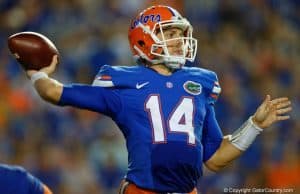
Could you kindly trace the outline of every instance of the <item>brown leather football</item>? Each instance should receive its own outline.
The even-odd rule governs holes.
[[[22,32],[11,35],[8,39],[8,46],[11,52],[19,63],[20,63],[25,70],[38,70],[44,67],[49,66],[51,62],[54,55],[59,55],[58,51],[54,44],[45,36],[39,33],[27,31],[28,32]]]

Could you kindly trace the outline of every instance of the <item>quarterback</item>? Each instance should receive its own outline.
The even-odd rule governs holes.
[[[51,65],[38,71],[28,69],[27,74],[31,79],[36,90],[43,99],[51,103],[61,106],[71,106],[98,112],[110,116],[119,127],[125,137],[128,154],[128,169],[120,188],[120,194],[190,193],[197,193],[196,187],[197,181],[202,175],[202,165],[213,171],[217,171],[223,168],[243,153],[263,130],[276,122],[289,119],[288,113],[291,109],[291,103],[287,97],[283,97],[272,99],[270,95],[266,95],[265,99],[254,114],[238,129],[233,134],[225,136],[222,133],[215,116],[214,107],[221,90],[217,75],[212,71],[201,68],[184,66],[187,60],[193,62],[197,52],[197,41],[193,36],[193,28],[187,19],[183,17],[174,9],[168,6],[151,6],[140,13],[132,21],[129,27],[129,41],[136,64],[132,66],[103,66],[91,85],[74,84],[64,85],[48,76],[55,70],[58,56],[54,56]]]

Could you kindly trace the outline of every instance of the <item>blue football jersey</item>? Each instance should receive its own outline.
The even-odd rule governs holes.
[[[215,73],[204,69],[193,67],[185,67],[168,76],[161,75],[149,68],[142,66],[126,66],[112,67],[105,64],[99,72],[92,85],[70,85],[64,86],[63,93],[60,100],[59,105],[70,105],[95,111],[108,115],[115,121],[124,135],[129,157],[126,179],[143,188],[161,192],[189,192],[193,190],[202,174],[202,163],[209,159],[219,146],[223,136],[216,120],[213,106],[220,92],[220,87]]]
[[[38,179],[34,177],[23,168],[18,166],[14,166],[10,165],[0,164],[0,193],[3,194],[43,194],[44,192],[43,185]]]

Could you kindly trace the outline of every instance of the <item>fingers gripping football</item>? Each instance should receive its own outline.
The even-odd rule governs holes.
[[[52,74],[55,70],[58,63],[58,56],[56,55],[55,54],[52,58],[51,64],[49,66],[41,68],[39,71],[45,72],[48,75]],[[27,70],[26,72],[28,77],[30,78],[33,74],[37,72],[37,70]]]
[[[272,100],[271,99],[270,95],[267,95],[263,103],[259,106],[257,110],[253,116],[253,122],[259,127],[263,129],[268,127],[274,123],[280,121],[289,119],[290,117],[291,116],[287,115],[292,109],[290,100],[286,97],[277,98]]]

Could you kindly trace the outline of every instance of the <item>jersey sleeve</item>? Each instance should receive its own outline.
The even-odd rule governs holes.
[[[75,107],[89,110],[97,112],[102,113],[108,116],[112,116],[115,115],[121,110],[122,106],[120,97],[114,88],[97,87],[88,85],[76,84],[69,85],[64,85],[62,95],[59,101],[58,105],[63,106],[67,105]]]
[[[213,71],[211,74],[211,81],[209,85],[210,85],[209,88],[210,88],[209,92],[211,93],[209,93],[208,102],[210,104],[215,104],[215,103],[218,99],[219,96],[221,92],[221,88],[216,74]]]
[[[218,78],[216,73],[210,70],[202,68],[198,68],[194,67],[195,68],[189,68],[189,76],[194,77],[194,80],[197,82],[201,83],[203,91],[205,92],[206,97],[207,101],[206,99],[207,104],[211,104],[214,105],[218,98],[221,92],[221,88],[219,83]]]
[[[93,86],[108,87],[113,87],[115,86],[113,82],[112,77],[111,67],[108,65],[104,65],[99,71],[96,76],[92,84]]]
[[[207,113],[204,122],[202,138],[203,152],[203,161],[206,162],[216,151],[219,147],[222,141],[223,137],[222,131],[221,130],[216,119],[214,110],[214,106],[212,104],[208,104],[210,105],[207,105]]]
[[[137,66],[113,66],[105,65],[103,66],[102,66],[95,78],[92,84],[94,86],[106,87],[115,88],[136,88],[136,83],[140,82],[145,81],[141,76],[143,72],[142,73],[142,69]]]

